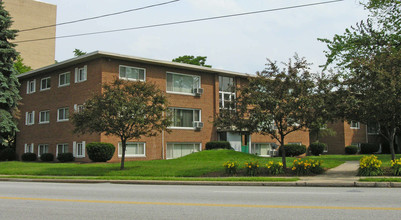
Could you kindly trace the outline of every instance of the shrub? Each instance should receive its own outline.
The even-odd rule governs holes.
[[[31,153],[27,152],[29,153],[25,153],[21,155],[21,160],[24,161],[36,161],[37,157],[38,156],[34,153]]]
[[[391,168],[393,172],[393,175],[396,176],[401,176],[401,159],[397,159],[395,160],[391,160]]]
[[[358,171],[358,175],[361,176],[375,176],[382,175],[383,173],[381,166],[382,162],[379,160],[378,160],[376,156],[372,155],[370,156],[365,156],[360,159],[360,165]]]
[[[363,154],[372,154],[379,151],[380,147],[378,144],[366,143],[362,143],[361,145],[361,149],[360,153]]]
[[[45,153],[40,156],[40,160],[44,162],[49,162],[54,160],[54,155],[51,153]]]
[[[113,144],[100,142],[92,142],[87,145],[86,148],[89,159],[93,161],[94,162],[105,162],[109,160],[113,157],[115,151],[115,147]]]
[[[345,149],[345,153],[348,154],[356,154],[358,152],[358,148],[357,146],[349,145],[351,146],[346,146]]]
[[[257,161],[253,161],[249,162],[245,162],[245,164],[246,174],[250,176],[254,176],[258,173],[259,167],[259,162]]]
[[[310,144],[309,149],[312,155],[317,156],[321,155],[323,152],[326,146],[326,144],[318,142],[317,142]]]
[[[267,175],[277,175],[282,174],[284,173],[283,164],[280,162],[269,161],[266,165],[267,171]]]
[[[212,142],[207,142],[205,148],[206,150],[219,149],[227,149],[231,150],[233,149],[228,141],[210,141]]]
[[[59,155],[58,153],[57,160],[59,160],[61,162],[69,162],[74,161],[75,158],[74,157],[72,153],[60,153]]]
[[[4,149],[0,151],[0,161],[13,161],[17,159],[17,154],[15,153],[15,149],[13,148],[4,148]]]
[[[226,174],[231,175],[233,175],[237,173],[237,169],[239,165],[237,161],[228,161],[224,163],[223,166],[225,169]]]
[[[284,145],[285,152],[287,157],[290,156],[290,157],[297,156],[298,156],[305,153],[306,151],[306,147],[305,145],[291,144],[286,144],[288,145]],[[279,151],[279,155],[282,155],[282,151],[280,146]]]
[[[307,160],[298,159],[294,160],[292,165],[292,169],[296,174],[297,175],[303,175],[318,174],[323,173],[324,169],[321,167],[322,161],[320,160],[315,160],[311,159]]]

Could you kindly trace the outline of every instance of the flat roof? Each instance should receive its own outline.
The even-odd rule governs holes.
[[[95,51],[78,57],[76,57],[63,61],[47,66],[36,69],[19,75],[16,77],[21,79],[36,75],[45,71],[53,71],[58,69],[63,68],[80,63],[99,58],[111,58],[129,61],[134,61],[143,63],[150,64],[165,66],[170,67],[179,68],[204,72],[216,73],[226,75],[234,76],[249,77],[250,75],[245,73],[241,73],[232,71],[218,69],[200,66],[188,64],[169,61],[165,61],[126,55],[102,51]]]

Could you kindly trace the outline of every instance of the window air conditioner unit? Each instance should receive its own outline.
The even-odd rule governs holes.
[[[204,91],[204,89],[202,88],[195,88],[194,91],[195,95],[198,96],[202,95]]]
[[[201,130],[199,129],[203,128],[203,124],[204,126],[203,122],[198,121],[194,121],[193,124],[195,129]]]

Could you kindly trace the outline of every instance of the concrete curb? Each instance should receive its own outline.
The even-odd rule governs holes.
[[[285,182],[246,182],[224,181],[175,181],[153,180],[90,180],[62,179],[33,179],[11,178],[0,178],[0,181],[23,182],[36,182],[59,183],[86,183],[90,184],[97,183],[124,184],[134,184],[157,185],[192,185],[215,186],[267,186],[290,187],[366,187],[389,188],[401,188],[401,182],[353,182],[345,181],[341,182],[313,181],[309,182],[307,181]]]

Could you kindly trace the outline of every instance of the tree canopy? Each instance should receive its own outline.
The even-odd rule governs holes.
[[[207,57],[205,56],[195,56],[197,57],[190,55],[183,55],[185,56],[181,56],[172,60],[174,62],[190,64],[195,65],[207,67],[211,68],[213,66],[209,65],[206,65],[206,61]]]
[[[139,81],[135,82],[116,79],[113,83],[103,85],[103,92],[86,101],[83,107],[82,111],[75,112],[72,116],[72,121],[75,127],[74,132],[79,133],[103,133],[106,135],[113,135],[120,138],[122,147],[121,169],[124,169],[124,165],[126,146],[126,141],[138,139],[144,136],[153,136],[167,128],[171,123],[165,112],[167,112],[167,100],[163,93],[153,84]]]
[[[13,65],[14,68],[18,75],[19,74],[24,73],[32,70],[32,68],[31,67],[24,64],[23,62],[23,58],[19,55],[18,55],[16,60]]]
[[[0,142],[7,140],[11,137],[18,131],[17,124],[15,117],[17,113],[17,102],[21,99],[18,89],[20,85],[16,76],[17,74],[13,66],[14,62],[17,58],[18,54],[14,48],[16,46],[8,41],[14,40],[16,36],[17,30],[10,30],[12,22],[10,15],[4,8],[2,0],[0,2]]]
[[[74,48],[73,54],[74,52],[74,57],[78,57],[86,54],[88,53],[76,48],[75,50]]]

